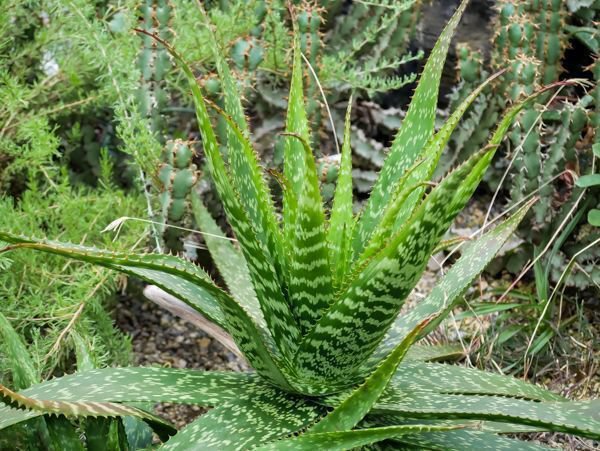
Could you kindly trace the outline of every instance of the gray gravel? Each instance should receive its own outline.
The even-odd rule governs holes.
[[[117,313],[117,322],[119,327],[131,336],[135,365],[146,366],[161,366],[205,370],[223,370],[242,371],[247,368],[230,352],[202,331],[165,311],[149,301],[130,298],[121,300]],[[207,410],[197,406],[164,403],[157,406],[157,413],[171,422],[179,428],[187,424]]]

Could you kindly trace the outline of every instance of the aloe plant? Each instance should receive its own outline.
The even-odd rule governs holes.
[[[394,447],[421,447],[433,449],[540,449],[536,445],[497,434],[545,430],[559,431],[600,439],[600,405],[598,401],[572,402],[541,388],[506,376],[426,361],[436,352],[426,348],[407,353],[412,344],[434,329],[516,228],[532,203],[464,248],[462,255],[423,301],[404,314],[399,312],[449,226],[475,190],[512,120],[524,106],[520,104],[509,110],[486,146],[424,195],[442,150],[465,110],[486,85],[474,90],[436,134],[433,125],[441,72],[452,34],[468,1],[463,1],[443,32],[426,65],[410,107],[367,206],[359,216],[352,215],[351,146],[348,139],[349,113],[346,118],[346,134],[332,210],[326,215],[319,188],[303,94],[303,71],[297,38],[288,106],[284,173],[279,178],[283,191],[283,211],[278,214],[252,145],[237,89],[227,65],[216,51],[226,110],[215,109],[228,125],[228,162],[222,157],[202,90],[183,58],[162,40],[190,82],[209,170],[238,243],[210,238],[207,242],[228,289],[218,287],[202,269],[178,256],[123,254],[1,232],[0,239],[12,243],[7,249],[29,248],[91,262],[141,278],[174,295],[229,332],[255,371],[250,373],[208,372],[162,368],[118,368],[88,371],[51,380],[17,393],[0,387],[5,406],[0,407],[0,429],[43,414],[137,416],[169,433],[153,416],[126,404],[139,401],[195,404],[214,408],[166,441],[164,449],[350,449],[387,440]],[[193,201],[199,222],[214,232],[214,224],[199,200]]]

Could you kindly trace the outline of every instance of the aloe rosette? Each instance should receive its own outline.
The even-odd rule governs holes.
[[[178,53],[162,41],[189,80],[209,169],[237,242],[207,238],[207,243],[227,288],[217,286],[203,269],[179,257],[156,254],[135,256],[1,232],[0,239],[12,244],[6,249],[31,248],[105,266],[145,280],[175,296],[230,333],[254,371],[249,373],[209,372],[163,368],[115,368],[89,371],[57,378],[16,393],[1,388],[0,429],[49,412],[67,415],[131,415],[157,425],[156,418],[128,403],[165,402],[194,404],[213,408],[163,443],[164,449],[349,449],[384,442],[394,448],[417,447],[432,449],[539,449],[538,445],[502,436],[504,432],[559,431],[600,439],[600,402],[572,402],[541,388],[510,377],[432,361],[438,352],[431,346],[411,346],[440,323],[512,233],[532,203],[528,203],[503,222],[462,248],[462,254],[425,299],[405,313],[399,313],[448,227],[473,194],[504,135],[524,103],[507,111],[487,145],[430,189],[430,181],[441,153],[459,120],[485,84],[468,95],[437,133],[434,122],[441,71],[453,32],[468,1],[463,1],[442,33],[425,66],[408,111],[365,209],[358,215],[353,215],[349,113],[332,209],[326,214],[321,196],[303,94],[303,71],[299,45],[296,39],[288,106],[284,172],[278,179],[283,191],[283,211],[277,211],[252,143],[235,81],[218,48],[213,49],[224,94],[224,111],[207,102],[190,68]],[[227,122],[227,160],[222,156],[209,113],[210,107]],[[198,198],[192,204],[198,223],[213,234],[218,228]]]

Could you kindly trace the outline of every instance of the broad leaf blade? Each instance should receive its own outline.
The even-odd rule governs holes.
[[[442,449],[446,451],[495,451],[499,450],[516,451],[540,451],[556,449],[540,445],[511,438],[504,437],[488,432],[468,430],[455,430],[457,431],[435,432],[426,432],[402,436],[397,439],[398,444],[403,444],[421,447],[425,449]]]
[[[401,128],[395,138],[388,156],[358,224],[357,232],[360,242],[364,245],[379,222],[382,214],[392,195],[396,183],[405,171],[415,162],[423,147],[433,134],[440,80],[443,67],[452,36],[466,6],[469,1],[463,0],[438,39],[429,57],[419,81]]]
[[[371,355],[393,321],[407,296],[417,282],[428,260],[431,252],[458,213],[465,205],[481,179],[493,155],[493,151],[484,151],[475,155],[444,180],[419,207],[411,219],[397,235],[389,240],[388,246],[373,258],[370,264],[358,275],[338,301],[330,308],[311,332],[303,339],[296,357],[297,366],[308,377],[330,379],[345,378]]]
[[[431,315],[438,314],[437,320],[433,322],[432,326],[437,325],[454,306],[464,291],[469,288],[472,282],[485,268],[515,230],[531,206],[530,202],[517,211],[512,217],[485,234],[469,245],[465,247],[461,257],[444,276],[427,297],[411,310],[398,317],[369,361],[369,365],[366,371],[391,351],[395,345],[421,321]]]
[[[306,451],[313,451],[319,449],[331,451],[337,450],[341,451],[355,449],[389,439],[419,432],[446,431],[456,429],[456,427],[420,425],[404,425],[400,426],[394,426],[344,431],[317,433],[307,433],[285,439],[257,448],[262,451],[273,450]]]
[[[428,392],[411,392],[388,390],[380,399],[374,407],[373,413],[394,413],[429,419],[442,418],[484,420],[529,425],[559,432],[569,433],[598,440],[600,436],[600,400],[569,402],[537,402],[525,400],[492,396],[479,396],[451,395]]]
[[[219,405],[236,399],[248,391],[250,387],[262,383],[256,375],[245,373],[221,372],[214,371],[208,372],[166,368],[138,368],[112,368],[93,370],[53,379],[21,391],[20,394],[37,399],[59,398],[64,401],[99,402],[173,402],[194,404],[207,407]],[[0,404],[0,429],[42,414],[41,412],[31,412],[12,409],[5,405]]]
[[[44,399],[34,398],[18,393],[12,391],[4,386],[0,385],[0,400],[8,406],[14,409],[26,411],[31,411],[42,415],[47,414],[63,415],[69,417],[112,417],[131,416],[139,418],[150,423],[155,427],[164,428],[171,428],[163,420],[156,416],[142,410],[122,404],[108,402],[76,401],[68,401],[53,399]]]
[[[317,419],[322,413],[322,408],[303,399],[275,389],[268,386],[249,387],[247,392],[238,399],[220,406],[212,410],[187,426],[165,444],[161,449],[211,449],[223,451],[230,450],[253,449],[257,446],[289,435],[305,428]]]
[[[407,392],[418,391],[430,391],[450,394],[479,395],[492,395],[540,401],[566,401],[563,397],[537,386],[512,377],[483,371],[456,365],[433,363],[426,363],[405,361],[395,374],[389,385],[392,390]]]
[[[427,320],[418,326],[400,343],[371,375],[357,388],[352,391],[335,409],[319,422],[309,429],[308,433],[321,433],[351,430],[368,414],[372,407],[388,385],[402,360],[420,332],[430,320]]]

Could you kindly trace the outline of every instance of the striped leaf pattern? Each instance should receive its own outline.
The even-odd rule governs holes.
[[[374,404],[385,390],[411,345],[415,340],[420,332],[430,320],[426,320],[415,328],[394,350],[367,379],[346,398],[335,409],[319,422],[309,429],[309,433],[333,432],[353,429],[369,412]]]
[[[275,215],[275,211],[270,191],[264,178],[264,174],[257,155],[249,140],[249,129],[247,120],[244,113],[236,81],[233,77],[229,67],[224,60],[222,49],[218,48],[217,39],[209,43],[223,87],[225,106],[225,111],[231,118],[236,126],[227,126],[227,142],[232,180],[237,189],[241,203],[248,215],[248,219],[254,224],[257,235],[270,255],[270,259],[275,268],[280,283],[285,283],[280,262],[283,255],[283,251],[280,233]]]
[[[405,182],[406,186],[411,186],[428,181],[432,177],[442,153],[446,147],[451,136],[465,113],[474,101],[492,81],[500,75],[497,74],[490,77],[483,83],[469,94],[461,103],[440,129],[423,148],[417,160],[423,160],[423,165],[419,165],[410,174]],[[395,212],[392,231],[398,231],[413,211],[424,190],[423,186],[414,191],[407,198]]]
[[[234,231],[244,255],[260,305],[277,347],[286,358],[290,358],[296,348],[300,332],[282,292],[282,288],[277,278],[272,276],[276,273],[275,267],[266,246],[260,240],[256,240],[257,232],[239,198],[238,192],[232,183],[228,170],[220,153],[219,148],[202,93],[190,68],[179,54],[165,43],[169,52],[177,62],[187,77],[195,104],[197,118],[202,137],[204,150],[207,158],[207,165],[220,197],[230,223]]]
[[[461,257],[444,276],[427,297],[412,309],[397,318],[383,340],[370,358],[364,372],[369,372],[371,367],[378,362],[391,351],[397,342],[402,340],[419,322],[431,315],[437,315],[437,319],[431,323],[435,325],[449,313],[461,294],[470,286],[472,282],[483,270],[504,244],[511,235],[530,208],[532,204],[528,203],[515,213],[511,218],[485,234],[465,248]]]
[[[369,199],[358,224],[357,233],[360,239],[353,241],[355,245],[363,246],[368,241],[393,193],[395,185],[406,169],[413,165],[424,146],[433,134],[439,87],[443,67],[453,33],[469,0],[463,0],[441,34],[428,59],[415,91],[406,116],[399,131],[394,140],[379,177],[374,186]],[[355,254],[360,253],[360,248],[355,248]]]
[[[405,299],[417,282],[429,258],[431,252],[454,218],[467,202],[480,180],[491,159],[493,151],[485,150],[475,155],[445,179],[426,199],[405,226],[371,262],[303,340],[296,356],[296,366],[309,378],[332,380],[348,376],[362,364],[374,350],[395,318]]]
[[[294,135],[287,137],[285,152],[285,176],[290,181],[293,193],[287,193],[286,198],[293,194],[297,199],[295,211],[284,212],[286,222],[287,236],[291,243],[289,267],[289,296],[292,307],[299,321],[302,332],[306,333],[316,322],[331,302],[333,286],[325,228],[325,218],[315,163],[309,144],[310,135],[303,93],[301,56],[298,40],[295,45],[292,81],[289,97],[286,133]],[[294,204],[288,201],[283,207],[288,210],[292,210]]]
[[[252,142],[236,82],[217,45],[210,43],[224,90],[225,110],[206,101],[190,67],[178,53],[157,37],[178,63],[190,85],[209,169],[238,245],[226,238],[198,197],[192,200],[195,217],[229,292],[218,287],[203,270],[187,260],[167,255],[132,255],[0,233],[0,240],[13,244],[3,251],[29,248],[97,264],[135,276],[163,288],[227,330],[257,372],[242,374],[151,368],[117,368],[89,371],[52,380],[16,393],[0,385],[0,429],[46,414],[81,415],[132,415],[157,423],[153,416],[128,405],[135,402],[178,402],[214,408],[163,444],[165,449],[348,449],[377,444],[381,449],[407,447],[439,449],[540,449],[496,434],[551,430],[600,439],[600,401],[574,402],[514,378],[433,362],[462,354],[453,347],[410,346],[440,323],[513,232],[533,203],[524,204],[511,218],[462,248],[462,255],[425,299],[405,314],[398,315],[433,251],[449,244],[439,241],[475,190],[507,130],[524,104],[516,105],[506,113],[487,146],[448,175],[424,197],[427,185],[442,151],[459,120],[486,83],[470,94],[435,135],[434,122],[440,77],[450,40],[467,2],[463,0],[443,32],[426,65],[407,114],[362,215],[353,216],[350,128],[350,102],[346,116],[339,176],[329,220],[324,211],[311,144],[303,91],[303,67],[296,35],[285,135],[284,174],[277,176],[284,192],[281,224]],[[228,162],[222,157],[207,106],[211,106],[227,129]]]
[[[351,136],[351,118],[352,96],[349,101],[345,117],[344,138],[342,149],[340,166],[336,189],[327,232],[327,239],[329,247],[330,262],[334,279],[333,283],[337,287],[341,286],[348,269],[350,258],[350,247],[354,224],[353,211]]]

